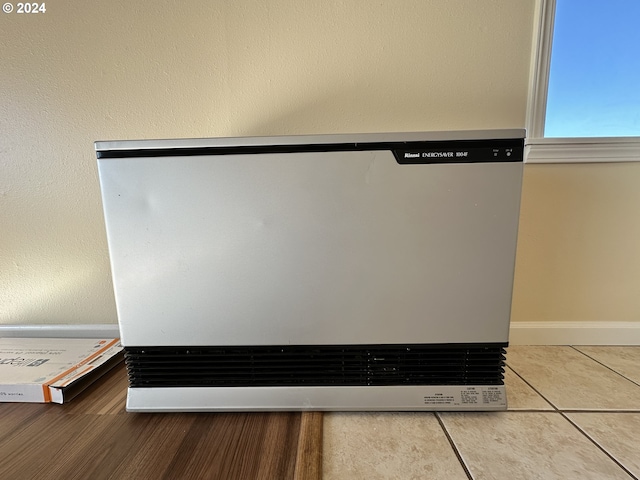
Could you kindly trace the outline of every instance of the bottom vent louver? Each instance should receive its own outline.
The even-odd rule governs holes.
[[[503,385],[505,344],[406,345],[269,346],[125,347],[125,358],[131,387],[203,387],[278,386],[345,386],[398,385]]]

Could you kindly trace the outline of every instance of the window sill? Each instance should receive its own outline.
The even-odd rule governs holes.
[[[525,163],[535,164],[564,163],[607,163],[630,162],[640,162],[640,137],[612,137],[610,138],[549,138],[527,139],[525,147]]]

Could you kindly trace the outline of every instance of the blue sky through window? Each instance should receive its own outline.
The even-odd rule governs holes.
[[[556,0],[556,9],[544,137],[585,137],[640,136],[640,0]]]

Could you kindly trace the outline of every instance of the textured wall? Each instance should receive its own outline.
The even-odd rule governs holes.
[[[581,164],[525,165],[512,315],[512,321],[640,321],[640,163],[610,163],[606,164]]]
[[[224,1],[113,0],[100,2],[68,0],[48,3],[46,14],[0,16],[0,323],[108,323],[116,321],[93,145],[94,140],[147,138],[522,127],[524,125],[534,0],[330,1],[244,0]],[[537,181],[526,180],[532,199]]]

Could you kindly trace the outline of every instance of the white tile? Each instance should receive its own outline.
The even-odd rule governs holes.
[[[509,348],[506,363],[557,408],[564,410],[640,410],[640,387],[572,348],[567,346],[513,346]]]
[[[591,438],[625,467],[636,476],[640,478],[640,414],[634,413],[594,413],[568,413],[567,416],[573,421]]]
[[[620,347],[622,346],[576,346],[575,348],[605,365],[634,382],[640,385],[640,346]]]
[[[507,400],[508,410],[553,410],[555,409],[509,368],[505,368],[505,386],[507,394]]]
[[[349,480],[365,479],[369,480],[443,478],[455,480],[466,480],[467,477],[438,421],[432,413],[328,413],[324,415],[323,466],[323,480]]]
[[[629,479],[628,475],[613,461],[557,412],[487,412],[483,413],[441,413],[441,418],[467,466],[475,480],[503,479],[540,479],[549,480],[558,479],[603,480]]]

